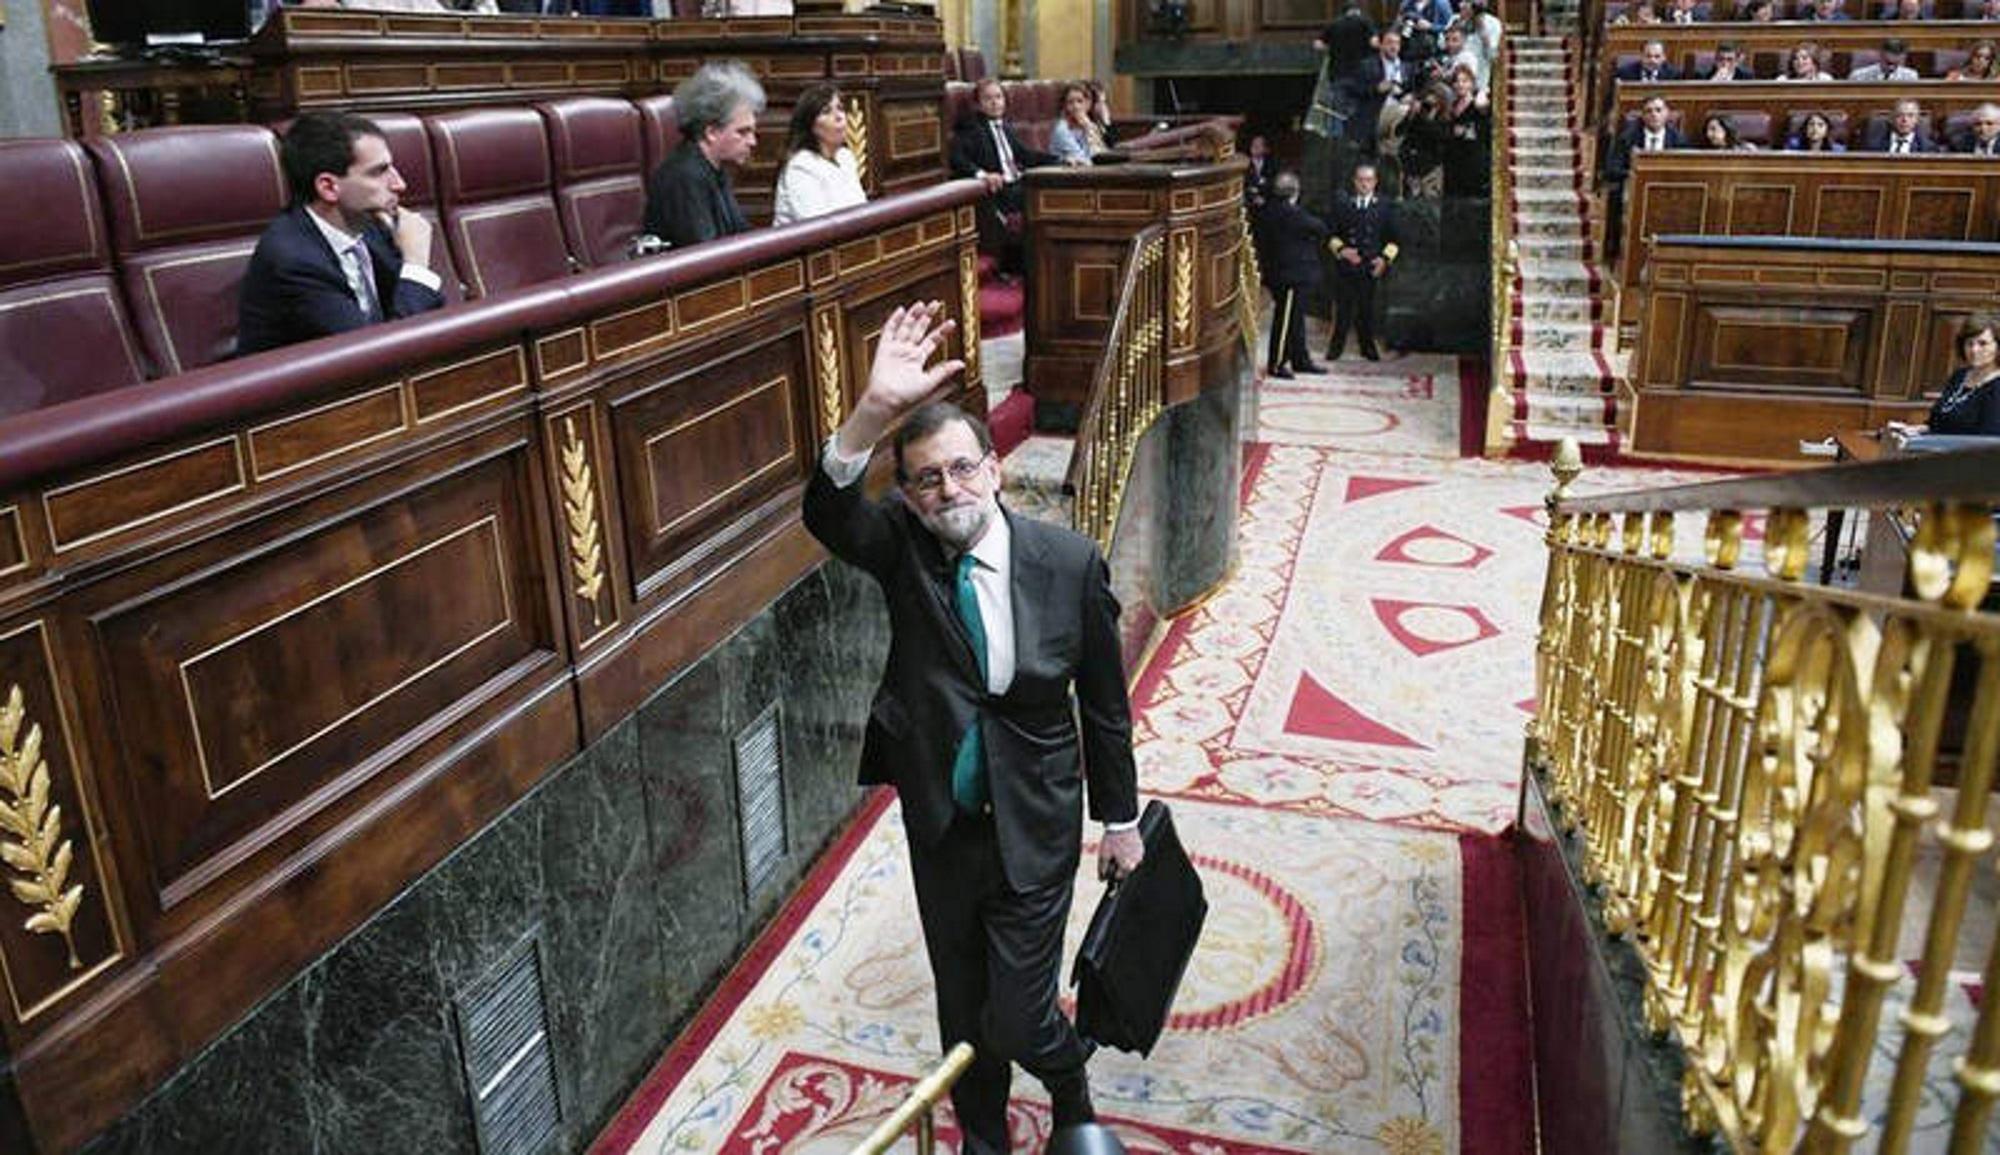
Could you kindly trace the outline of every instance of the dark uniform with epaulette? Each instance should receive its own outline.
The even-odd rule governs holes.
[[[1334,255],[1336,322],[1327,357],[1334,360],[1343,353],[1349,331],[1357,330],[1361,354],[1371,360],[1378,359],[1373,330],[1376,278],[1371,263],[1378,257],[1392,265],[1398,252],[1395,234],[1392,206],[1379,195],[1370,196],[1365,206],[1351,194],[1337,198],[1332,215],[1332,237],[1327,243],[1327,250]],[[1340,250],[1351,247],[1362,257],[1357,265],[1339,259]]]
[[[1274,299],[1267,359],[1267,373],[1285,378],[1295,371],[1315,372],[1318,367],[1311,363],[1305,332],[1305,315],[1301,300],[1302,293],[1320,283],[1322,270],[1320,252],[1328,233],[1328,225],[1286,197],[1273,197],[1259,216],[1260,250],[1265,283]]]

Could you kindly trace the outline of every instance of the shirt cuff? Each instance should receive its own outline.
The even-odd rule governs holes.
[[[1109,822],[1103,823],[1104,833],[1111,834],[1121,833],[1138,828],[1139,820],[1135,818],[1121,822]]]
[[[405,261],[401,267],[400,278],[413,281],[433,292],[442,292],[442,278],[437,272]]]
[[[837,436],[827,438],[821,456],[821,469],[838,488],[846,488],[859,479],[865,472],[872,453],[872,447],[856,456],[847,456],[839,450]]]

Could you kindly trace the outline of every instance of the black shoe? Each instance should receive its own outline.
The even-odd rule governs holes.
[[[1344,344],[1341,346],[1330,346],[1325,355],[1325,361],[1332,362],[1339,360],[1343,354],[1344,350]]]
[[[1088,1087],[1087,1077],[1080,1073],[1070,1079],[1065,1079],[1055,1086],[1050,1087],[1053,1129],[1059,1130],[1067,1126],[1096,1122],[1096,1118]]]
[[[1299,373],[1316,374],[1322,373],[1326,371],[1325,366],[1309,361],[1295,365],[1295,371]]]
[[[1267,377],[1279,379],[1293,379],[1295,375],[1291,369],[1283,366],[1267,371]]]
[[[1366,359],[1370,361],[1380,361],[1380,356],[1377,350],[1373,345],[1365,346],[1361,349],[1361,355]]]

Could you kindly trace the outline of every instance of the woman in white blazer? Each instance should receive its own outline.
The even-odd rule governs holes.
[[[866,198],[853,152],[846,146],[847,120],[838,90],[828,83],[809,86],[799,98],[791,120],[786,149],[787,157],[776,184],[773,224],[779,226],[864,203]]]

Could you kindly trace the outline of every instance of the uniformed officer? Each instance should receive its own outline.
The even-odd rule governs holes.
[[[1363,162],[1353,171],[1353,196],[1337,198],[1332,216],[1332,236],[1326,247],[1335,257],[1336,327],[1326,356],[1331,361],[1342,356],[1350,329],[1358,332],[1360,354],[1371,361],[1380,359],[1374,340],[1375,286],[1394,262],[1398,252],[1391,206],[1375,194],[1379,175],[1374,165]]]

